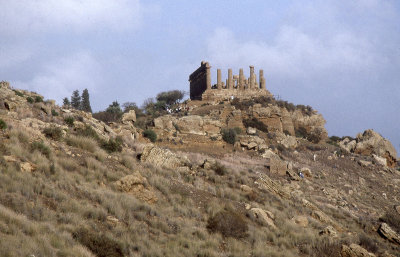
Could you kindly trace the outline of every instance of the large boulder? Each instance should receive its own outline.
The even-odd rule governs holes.
[[[168,168],[173,169],[180,167],[188,167],[190,166],[190,162],[188,158],[184,156],[179,156],[167,149],[164,149],[150,144],[145,146],[141,155],[141,161],[153,164],[155,166]]]
[[[116,187],[121,191],[124,192],[129,193],[133,195],[139,199],[145,201],[149,203],[153,203],[157,201],[158,200],[155,194],[149,187],[146,178],[145,178],[138,173],[128,175],[115,182]]]
[[[379,228],[378,231],[381,236],[389,240],[390,242],[395,243],[400,245],[400,235],[395,232],[388,224],[384,223],[382,223]]]
[[[353,152],[358,154],[370,156],[374,154],[378,156],[386,158],[387,162],[387,166],[391,167],[395,167],[397,160],[397,153],[391,142],[384,138],[374,130],[370,129],[365,131],[361,135],[361,133],[357,135],[357,142],[354,148]]]
[[[255,221],[264,226],[267,226],[271,228],[276,228],[276,227],[273,220],[274,216],[271,212],[263,210],[264,209],[258,208],[253,208],[249,210],[249,215],[251,219]]]
[[[122,119],[122,123],[127,124],[132,123],[133,125],[136,121],[136,114],[134,110],[130,110],[130,111],[124,114],[123,113]]]
[[[342,247],[341,252],[341,256],[344,257],[375,257],[375,255],[374,254],[367,251],[367,250],[356,244],[350,244],[350,246],[344,245]]]

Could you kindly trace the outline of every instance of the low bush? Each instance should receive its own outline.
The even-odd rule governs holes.
[[[46,145],[45,145],[43,141],[36,141],[31,144],[31,150],[34,151],[38,151],[47,157],[49,157],[51,153],[51,152],[50,148]]]
[[[297,127],[299,128],[295,129],[295,133],[296,137],[305,138],[307,138],[308,133],[305,127]]]
[[[212,217],[209,218],[207,224],[207,229],[211,232],[215,233],[217,232],[221,233],[224,237],[228,237],[241,238],[246,237],[248,229],[247,223],[243,217],[238,213],[233,210],[224,210],[217,213]]]
[[[59,116],[59,114],[56,110],[52,109],[52,111],[51,111],[53,116]]]
[[[93,252],[96,256],[101,257],[122,257],[127,254],[122,244],[113,238],[109,236],[103,234],[99,234],[98,232],[90,231],[84,228],[81,228],[76,231],[72,233],[74,239],[76,240]]]
[[[0,120],[0,130],[5,130],[7,127],[7,125],[5,121],[1,119]]]
[[[44,135],[47,137],[57,141],[61,139],[62,139],[63,133],[61,128],[57,127],[48,127],[43,130]]]
[[[375,253],[377,252],[379,248],[377,244],[374,239],[370,238],[367,234],[363,233],[362,232],[359,236],[359,245],[370,252]]]
[[[74,125],[74,118],[70,116],[64,118],[64,121],[69,127],[73,127]]]
[[[152,130],[150,129],[148,129],[143,132],[143,136],[150,139],[151,142],[156,142],[157,138],[157,134]]]
[[[214,164],[212,168],[215,172],[215,173],[221,176],[226,174],[227,172],[227,168],[223,165],[218,162],[216,162],[215,165]]]
[[[21,92],[16,90],[13,90],[15,94],[16,95],[22,97],[25,95]]]
[[[87,125],[83,128],[79,128],[76,130],[76,134],[79,136],[85,137],[89,137],[94,139],[98,141],[100,140],[100,139],[97,133],[91,126]]]
[[[115,152],[121,152],[122,150],[122,145],[123,141],[121,137],[116,137],[115,139],[111,138],[107,141],[102,141],[101,146],[103,149],[110,153]]]
[[[233,145],[237,140],[237,134],[235,130],[231,128],[229,129],[222,129],[221,133],[222,135],[222,139],[226,142]]]
[[[307,251],[309,256],[318,257],[334,257],[341,256],[341,248],[343,243],[344,242],[331,240],[330,238],[322,238],[324,239],[316,240],[311,246],[311,250]],[[303,252],[302,248],[301,251]]]
[[[43,98],[40,96],[35,96],[35,99],[34,99],[36,103],[43,102]]]
[[[268,127],[262,122],[256,118],[251,118],[253,119],[245,119],[244,118],[243,123],[246,128],[248,127],[252,127],[257,129],[266,133],[268,133]]]
[[[34,103],[34,99],[32,97],[28,97],[26,98],[28,103]]]

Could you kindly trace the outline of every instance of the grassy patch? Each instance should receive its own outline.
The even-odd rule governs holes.
[[[58,127],[48,127],[43,130],[43,134],[47,137],[52,139],[58,141],[61,139],[62,139],[63,133],[62,129]]]

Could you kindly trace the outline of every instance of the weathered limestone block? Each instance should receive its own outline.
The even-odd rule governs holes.
[[[147,162],[159,167],[164,167],[172,169],[180,167],[189,167],[190,163],[189,159],[185,156],[179,156],[167,149],[163,149],[155,146],[151,144],[145,146],[141,155],[141,161],[143,162]]]
[[[123,113],[122,119],[122,123],[127,124],[129,123],[134,124],[136,121],[136,114],[134,110],[130,110],[130,111],[124,114]]]
[[[354,243],[349,246],[346,245],[342,245],[341,254],[342,257],[375,257],[375,255],[374,254],[369,252],[365,249],[358,245]]]
[[[145,201],[149,203],[154,203],[158,200],[155,194],[149,187],[146,179],[137,172],[134,174],[128,175],[115,182],[116,187],[121,191],[124,192],[129,193],[133,195],[139,199]]]
[[[276,227],[275,225],[272,217],[273,217],[272,213],[271,213],[260,208],[253,208],[249,210],[249,215],[251,219],[261,224],[261,225],[270,227],[275,229]]]
[[[390,242],[395,243],[400,245],[400,235],[395,232],[388,224],[384,223],[382,223],[379,228],[378,231],[381,236],[389,240]]]

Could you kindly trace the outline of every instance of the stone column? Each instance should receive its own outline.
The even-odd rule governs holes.
[[[255,79],[254,66],[249,66],[250,68],[250,73],[249,84],[249,88],[251,89],[255,88]]]
[[[211,67],[207,61],[206,66],[206,78],[207,90],[210,89],[211,89],[211,70],[210,72]]]
[[[221,89],[222,88],[221,75],[221,69],[217,69],[217,89]]]
[[[266,84],[264,76],[264,73],[262,69],[260,69],[259,74],[260,88],[262,89],[266,89]]]
[[[238,89],[244,89],[244,79],[245,81],[243,69],[240,69],[239,72],[239,84]]]
[[[232,69],[228,69],[228,73],[227,88],[229,89],[233,88],[233,80]]]

